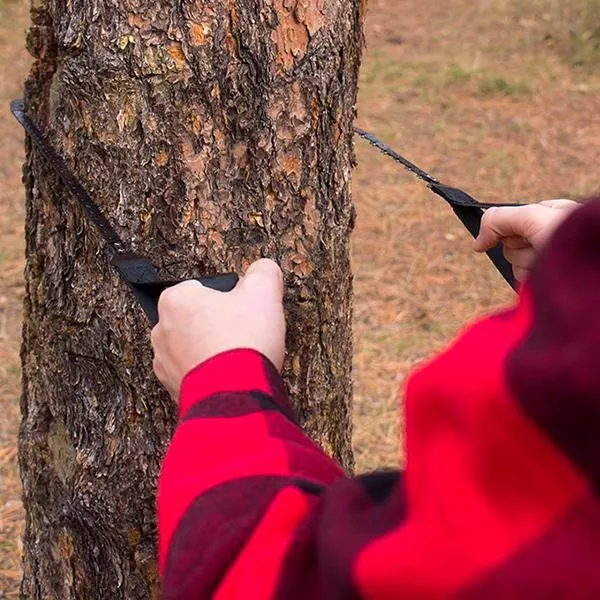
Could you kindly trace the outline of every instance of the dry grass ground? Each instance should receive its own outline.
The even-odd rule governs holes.
[[[464,188],[478,198],[499,201],[561,197],[581,197],[600,190],[600,171],[596,166],[600,150],[600,11],[596,0],[490,0],[482,4],[466,0],[371,0],[367,31],[368,46],[362,73],[358,124],[379,135],[444,181]],[[511,301],[512,294],[484,258],[472,255],[469,238],[444,204],[394,164],[357,141],[359,166],[355,174],[354,196],[359,218],[353,242],[356,292],[355,313],[355,447],[360,470],[396,465],[401,460],[399,387],[411,368],[445,344],[466,321]],[[0,0],[0,174],[0,413],[0,599],[18,597],[20,538],[22,518],[15,446],[18,423],[19,369],[18,353],[20,308],[22,297],[23,195],[20,183],[22,133],[8,113],[8,101],[19,94],[29,61],[22,47],[27,18],[24,0]]]
[[[463,188],[482,201],[510,201],[565,197],[582,197],[600,191],[600,170],[595,166],[600,152],[600,72],[598,68],[600,15],[597,0],[491,0],[482,4],[466,0],[371,0],[368,18],[367,51],[362,70],[358,122],[445,182]],[[355,304],[355,444],[358,469],[397,465],[399,457],[400,423],[398,389],[410,369],[445,343],[469,320],[511,301],[513,295],[484,257],[472,255],[470,238],[445,204],[399,167],[361,142],[357,144],[359,164],[354,180],[354,198],[359,217],[353,242],[356,299]],[[584,22],[579,18],[583,11],[596,19]]]

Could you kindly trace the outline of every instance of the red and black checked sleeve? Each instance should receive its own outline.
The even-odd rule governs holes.
[[[212,359],[187,375],[181,394],[181,420],[166,458],[159,486],[160,561],[164,599],[284,599],[531,600],[589,600],[600,597],[600,291],[600,199],[576,211],[559,230],[538,261],[515,309],[487,318],[466,329],[450,348],[412,375],[406,388],[406,471],[349,478],[297,427],[279,375],[262,355],[241,349]]]
[[[222,597],[245,597],[268,598],[273,591],[279,568],[294,531],[313,506],[313,501],[323,489],[344,476],[343,470],[309,439],[297,424],[280,375],[267,359],[255,351],[241,349],[221,354],[198,367],[184,378],[180,399],[180,422],[164,462],[158,496],[160,569],[163,574],[163,593],[165,598],[207,598],[219,592]]]

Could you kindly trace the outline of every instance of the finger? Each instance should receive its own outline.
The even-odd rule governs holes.
[[[502,242],[505,248],[509,248],[517,250],[520,249],[530,248],[531,246],[529,242],[521,237],[517,236],[513,236],[505,238]]]
[[[166,378],[166,374],[163,366],[159,358],[155,356],[153,360],[153,370],[156,377],[160,383],[164,385],[164,382]]]
[[[283,298],[283,275],[279,266],[273,261],[269,259],[261,259],[251,264],[245,275],[238,286],[239,289],[248,292],[260,292],[263,296],[275,301],[281,302]]]
[[[156,348],[160,338],[161,334],[161,325],[160,323],[155,326],[152,329],[150,333],[150,338],[152,347],[155,352],[156,352]]]
[[[217,292],[205,286],[197,280],[187,280],[170,287],[169,287],[162,292],[159,297],[157,306],[159,318],[159,322],[161,321],[172,312],[177,312],[183,302],[184,304],[191,296],[199,298],[203,295],[207,296]]]
[[[505,247],[504,251],[504,255],[507,260],[514,268],[523,269],[530,269],[535,260],[538,253],[531,247],[523,249],[514,249]]]
[[[572,210],[578,207],[580,205],[576,202],[568,199],[554,199],[552,200],[548,200],[540,202],[541,205],[557,209]]]
[[[510,237],[521,237],[525,239],[534,247],[538,247],[553,230],[563,217],[564,213],[549,208],[540,204],[533,204],[521,207],[501,207],[489,209],[482,218],[481,230],[475,244],[475,250],[480,252],[493,248],[498,242]]]
[[[477,252],[482,252],[494,247],[504,238],[515,237],[522,237],[522,229],[523,213],[519,212],[529,207],[497,207],[488,209],[482,217],[480,231],[475,243],[474,247]]]
[[[526,279],[527,279],[530,273],[530,269],[522,268],[518,267],[514,267],[513,269],[513,273],[515,277],[515,278],[518,282],[522,282]]]

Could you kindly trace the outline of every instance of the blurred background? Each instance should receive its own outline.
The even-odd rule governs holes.
[[[357,125],[371,131],[444,182],[464,189],[480,200],[503,202],[557,198],[584,198],[600,191],[600,0],[370,0],[366,28],[367,45],[363,61]],[[354,199],[359,217],[353,240],[355,287],[355,452],[359,471],[402,464],[402,383],[411,369],[449,341],[470,320],[512,302],[514,295],[485,258],[472,254],[470,238],[444,202],[399,167],[357,139],[358,166],[354,176]],[[20,95],[30,60],[24,48],[29,6],[25,0],[0,0],[0,579],[0,599],[17,598],[20,578],[20,538],[23,522],[16,452],[20,387],[19,348],[24,238],[21,176],[23,133],[8,111],[8,101]]]

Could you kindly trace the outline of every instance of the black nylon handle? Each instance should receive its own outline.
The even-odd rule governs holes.
[[[167,289],[187,280],[180,281],[158,281],[135,283],[136,284],[129,283],[139,300],[141,295],[146,299],[140,303],[152,326],[154,326],[158,323],[158,301],[161,294]],[[234,273],[230,273],[209,277],[195,278],[194,280],[211,289],[222,292],[228,292],[233,290],[239,281],[238,275]]]
[[[500,206],[521,206],[519,205],[483,204],[478,202],[462,190],[439,184],[429,184],[430,189],[448,202],[459,219],[472,236],[475,238],[479,235],[484,209]],[[498,244],[497,246],[485,252],[498,271],[514,291],[517,289],[517,282],[514,276],[512,266],[505,258],[502,244]]]
[[[143,292],[151,295],[157,298],[167,289],[186,281],[196,281],[211,289],[222,292],[228,292],[233,290],[237,284],[239,279],[238,275],[234,273],[228,273],[215,276],[180,280],[174,280],[149,282],[134,284],[134,286]]]
[[[486,252],[487,255],[498,271],[514,291],[517,289],[517,283],[513,271],[512,266],[505,258],[502,244],[499,244]],[[481,224],[481,220],[483,215],[483,210],[474,207],[452,206],[452,209],[459,219],[475,239],[478,236]]]
[[[139,300],[143,296],[145,300],[140,302],[152,327],[158,324],[158,300],[163,292],[167,289],[188,280],[185,279],[181,281],[153,281],[142,283],[131,283],[129,284]],[[191,281],[198,281],[206,287],[219,292],[231,292],[238,282],[239,278],[236,273],[227,273],[223,275],[217,275],[213,277],[199,277]]]
[[[151,325],[155,326],[158,322],[158,300],[163,291],[184,281],[166,281],[160,280],[158,271],[148,258],[132,254],[123,254],[115,256],[112,262],[119,272],[121,276],[127,283],[147,317]],[[228,273],[214,276],[198,278],[194,279],[207,287],[222,292],[228,292],[234,289],[240,279],[236,273]]]

